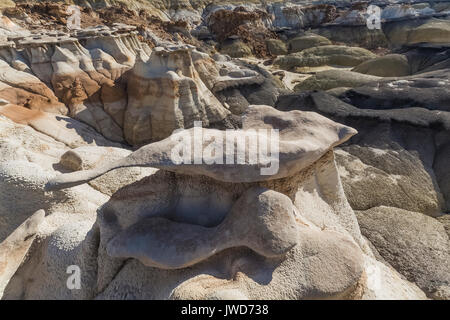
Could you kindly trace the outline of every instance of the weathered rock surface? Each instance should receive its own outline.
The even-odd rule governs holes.
[[[266,106],[251,106],[242,120],[243,129],[280,129],[281,144],[285,141],[290,143],[279,149],[288,152],[287,146],[295,141],[302,147],[296,156],[281,156],[280,171],[284,173],[269,180],[260,175],[249,180],[241,174],[248,171],[248,164],[240,174],[232,174],[236,167],[224,165],[210,177],[205,176],[210,168],[205,165],[184,165],[182,171],[166,166],[162,170],[154,171],[138,182],[130,183],[113,193],[109,201],[99,209],[97,221],[91,230],[87,221],[84,227],[75,228],[71,219],[51,232],[12,279],[6,291],[6,298],[24,296],[31,298],[67,297],[72,298],[124,298],[122,289],[114,290],[127,284],[133,286],[135,277],[139,273],[140,283],[146,288],[139,297],[166,298],[205,298],[211,296],[222,296],[231,287],[238,291],[231,296],[254,298],[360,298],[364,287],[362,241],[354,214],[345,198],[330,148],[348,139],[355,132],[312,113],[298,112],[283,113]],[[62,275],[55,268],[76,261],[83,261],[84,272],[89,275],[84,290],[72,295],[63,294],[59,285]],[[98,155],[105,153],[106,148],[84,147],[69,151],[62,155],[60,163],[73,169],[88,167],[99,162]],[[161,146],[169,147],[171,142],[163,140],[146,146],[143,150],[156,150]],[[196,281],[206,268],[213,271],[207,280]],[[243,276],[233,281],[237,262]],[[265,278],[271,275],[273,290],[268,290]],[[46,279],[59,283],[54,290],[48,290],[49,283]],[[85,171],[78,171],[70,175],[82,177]],[[35,267],[36,261],[53,260]],[[224,258],[232,264],[221,267]],[[97,252],[93,249],[96,242],[100,239]],[[30,279],[36,279],[32,285],[26,285]],[[317,210],[310,211],[312,202]],[[46,272],[52,272],[51,276],[45,277]],[[153,290],[148,285],[150,280],[153,284]],[[132,153],[130,159],[139,157]],[[288,290],[280,290],[276,288],[293,288]],[[203,133],[215,130],[203,129]],[[134,264],[138,260],[145,264]],[[180,251],[188,243],[192,244]],[[262,279],[256,282],[249,279]],[[313,149],[305,150],[308,145]],[[248,154],[254,155],[255,149]]]
[[[435,47],[448,46],[450,37],[450,20],[431,18],[433,19],[424,19],[408,20],[397,22],[393,22],[386,25],[383,30],[390,43],[394,46],[428,46]]]
[[[221,52],[228,54],[233,57],[240,57],[253,55],[260,58],[264,58],[268,56],[267,47],[265,43],[266,39],[277,39],[276,34],[267,28],[267,24],[270,19],[269,14],[264,10],[265,8],[258,9],[254,7],[250,8],[244,4],[237,6],[232,5],[218,6],[211,4],[210,8],[206,8],[204,15],[204,20],[209,29],[219,43]]]
[[[219,70],[223,65],[216,63],[207,55],[194,50],[192,46],[165,44],[152,50],[147,44],[138,40],[136,27],[117,24],[112,27],[93,27],[73,33],[69,36],[63,33],[47,32],[20,38],[7,47],[0,49],[0,66],[3,70],[1,82],[0,97],[12,104],[22,106],[32,110],[68,115],[89,125],[109,140],[137,145],[159,140],[169,136],[173,130],[192,126],[194,120],[203,121],[205,126],[234,127],[227,118],[230,113],[218,99],[222,90],[233,88],[238,92],[242,88],[247,89],[245,96],[255,92],[268,90],[276,95],[276,84],[267,82],[265,88],[250,87],[265,82],[265,76],[231,62],[227,63],[228,74],[219,75]]]
[[[3,297],[3,292],[9,281],[13,276],[19,267],[33,242],[38,229],[44,218],[45,214],[44,210],[39,210],[32,215],[2,242],[0,244],[0,297]]]
[[[178,269],[187,267],[206,259],[212,255],[229,248],[245,246],[263,256],[271,258],[283,255],[296,245],[297,235],[295,227],[294,208],[289,198],[273,191],[258,188],[247,191],[233,206],[223,222],[216,227],[210,228],[174,222],[161,218],[153,218],[141,221],[115,236],[107,245],[107,252],[111,257],[124,258],[132,257],[141,261],[144,265],[168,269]],[[250,213],[246,215],[241,215],[242,211]],[[172,239],[173,235],[179,236]]]
[[[382,87],[391,81],[364,86],[346,91],[340,98],[349,104],[325,93],[303,93],[281,97],[275,106],[282,110],[298,109],[318,112],[335,120],[356,128],[359,134],[349,141],[347,145],[342,147],[345,152],[340,153],[339,161],[345,189],[353,208],[365,210],[375,206],[386,205],[424,213],[435,217],[448,209],[448,187],[445,177],[449,174],[444,164],[447,153],[446,148],[448,142],[449,114],[445,110],[445,102],[438,97],[434,97],[438,102],[426,105],[422,97],[416,97],[424,102],[422,108],[416,107],[417,103],[412,104],[410,97],[406,105],[401,104],[402,100],[398,99],[395,106],[388,99],[390,88],[383,95]],[[391,106],[385,106],[378,102],[365,103],[370,96],[364,95],[360,102],[352,93],[368,87],[381,99]],[[433,86],[429,87],[423,86],[425,96],[438,88]],[[406,86],[405,95],[417,96],[414,90],[407,91]],[[442,80],[427,79],[426,81],[436,83]],[[439,95],[446,95],[445,89]],[[402,96],[402,89],[398,92]],[[375,90],[378,86],[380,91]],[[390,181],[386,186],[386,181]]]
[[[450,140],[448,19],[450,7],[443,3],[376,2],[381,8],[382,30],[367,27],[367,3],[331,2],[239,3],[196,1],[165,1],[81,2],[82,30],[67,30],[67,3],[30,2],[4,9],[0,22],[0,298],[6,299],[450,299],[448,217],[450,205]],[[82,274],[80,290],[67,290],[68,266],[78,266]]]
[[[419,159],[406,150],[389,150],[371,147],[349,146],[337,151],[337,161],[346,194],[352,207],[357,210],[365,210],[382,205],[400,208],[432,215],[437,215],[441,213],[443,202],[442,195],[436,191],[433,180]]]
[[[221,52],[224,54],[228,55],[233,58],[239,58],[252,56],[252,53],[251,48],[241,41],[237,40],[238,41],[231,41],[222,45],[221,48]]]
[[[93,214],[99,205],[106,201],[107,197],[88,186],[49,194],[42,189],[41,184],[53,177],[60,168],[58,164],[61,155],[71,147],[89,144],[95,145],[96,141],[95,131],[77,131],[73,129],[66,129],[64,125],[59,127],[60,141],[53,138],[28,126],[17,124],[6,118],[0,116],[0,140],[2,161],[0,167],[0,241],[4,239],[30,216],[38,208],[44,209],[49,215],[58,212]],[[77,128],[77,120],[70,119],[72,124]],[[66,140],[68,144],[64,144],[64,137],[70,137]],[[83,128],[83,124],[79,124],[79,128]]]
[[[431,110],[450,111],[450,90],[447,89],[450,87],[450,80],[446,78],[437,78],[425,77],[406,78],[397,80],[381,81],[376,84],[369,84],[354,89],[346,93],[342,96],[342,100],[362,109],[392,109],[421,108]]]
[[[120,161],[109,163],[94,169],[63,175],[49,182],[46,187],[50,190],[58,189],[86,182],[116,168],[137,166],[161,168],[187,174],[200,174],[208,176],[220,181],[233,182],[249,182],[287,177],[309,166],[333,147],[344,142],[356,133],[352,128],[342,126],[314,113],[280,112],[268,106],[250,106],[243,118],[242,129],[248,131],[224,131],[196,128],[178,132],[169,138],[156,143],[145,146]],[[257,144],[251,149],[244,149],[242,144],[229,151],[226,146],[234,145],[235,140],[246,136]],[[270,145],[271,150],[266,150],[265,159],[253,160],[251,153],[261,152],[261,145]],[[208,150],[199,154],[195,150],[191,152],[191,142],[197,141],[201,137],[201,150]],[[219,159],[213,154],[212,150],[218,150]],[[225,170],[221,164],[226,162],[230,165]],[[270,132],[266,130],[277,129],[280,133]],[[182,149],[184,144],[190,149],[186,151]],[[234,159],[239,159],[238,163],[234,164]],[[225,157],[221,151],[226,151]],[[232,157],[232,164],[228,159]]]
[[[379,261],[369,256],[365,256],[365,272],[367,276],[367,287],[362,298],[364,300],[372,300],[376,299],[383,300],[423,300],[427,299],[425,293],[421,290],[415,284],[404,279],[403,276],[394,269]]]
[[[356,72],[344,70],[325,70],[317,73],[298,84],[294,87],[294,91],[321,90],[328,90],[343,87],[348,88],[357,87],[374,82],[381,79],[379,77],[368,75],[359,74]]]
[[[91,143],[98,145],[111,145],[120,146],[120,144],[112,142],[105,138],[88,125],[66,116],[59,116],[37,110],[32,110],[20,106],[9,104],[0,106],[0,114],[20,125],[27,125],[35,130],[44,134],[70,147],[76,147]],[[7,120],[2,122],[6,124]]]
[[[127,140],[134,145],[141,145],[151,141],[156,141],[168,137],[175,129],[192,127],[194,121],[202,121],[206,127],[213,123],[222,121],[229,113],[208,89],[195,69],[189,49],[164,50],[163,48],[155,48],[147,62],[143,56],[139,55],[129,77],[128,104],[124,116],[124,130]]]
[[[375,58],[375,55],[369,51],[365,49],[357,47],[350,47],[334,45],[326,45],[322,46],[310,48],[297,53],[293,53],[285,56],[279,57],[273,63],[283,69],[290,70],[299,67],[314,67],[328,65],[352,67],[360,64],[365,61]]]
[[[352,71],[365,74],[382,77],[396,77],[407,76],[411,74],[411,72],[407,57],[405,55],[395,54],[391,54],[380,57],[364,62],[352,69]]]
[[[450,239],[450,216],[449,214],[445,214],[437,218],[440,223],[442,223]]]
[[[32,110],[39,110],[62,115],[67,114],[67,108],[61,103],[50,89],[36,77],[27,72],[15,69],[6,62],[0,59],[0,98],[4,99],[13,104],[19,105],[23,105]]]
[[[67,114],[90,125],[107,138],[119,142],[123,141],[122,124],[117,108],[126,108],[126,93],[118,82],[123,74],[134,64],[134,58],[137,50],[149,50],[149,48],[137,41],[136,35],[126,28],[95,28],[74,34],[71,38],[63,33],[52,32],[44,32],[38,35],[19,38],[9,49],[3,48],[4,82],[12,85],[12,89],[4,89],[10,92],[13,88],[15,96],[5,94],[5,99],[12,103],[32,109],[61,114]],[[20,67],[20,71],[10,72]],[[26,96],[26,91],[32,92]],[[37,77],[31,76],[31,72]],[[20,78],[16,77],[23,74]]]
[[[337,42],[352,46],[360,46],[369,49],[376,49],[382,47],[387,47],[389,44],[383,31],[378,29],[368,29],[365,20],[364,23],[356,25],[333,24],[322,26],[312,30],[315,33],[325,37],[333,42]]]
[[[327,45],[331,45],[332,43],[326,38],[325,37],[313,34],[305,34],[307,35],[299,36],[294,38],[289,41],[289,52],[292,53],[298,52],[307,49],[314,47],[322,46]]]
[[[433,218],[418,213],[390,207],[376,207],[368,210],[356,212],[362,233],[368,238],[382,256],[401,273],[406,276],[408,280],[413,281],[431,297],[437,291],[448,293],[450,281],[450,265],[449,238],[442,224]]]
[[[118,160],[128,155],[132,152],[122,148],[112,147],[82,146],[65,152],[61,157],[59,164],[65,169],[72,171],[87,170],[114,159]],[[152,173],[156,170],[151,168],[136,168],[124,168],[112,171],[96,179],[92,180],[89,184],[95,189],[110,196],[122,187],[139,180]]]
[[[449,50],[445,48],[435,48],[421,47],[417,47],[407,51],[403,55],[407,56],[409,65],[410,66],[411,74],[433,74],[433,72],[449,69],[450,65]]]
[[[267,47],[270,54],[273,55],[277,56],[278,55],[286,55],[288,52],[288,47],[282,40],[276,39],[267,39],[266,42]]]

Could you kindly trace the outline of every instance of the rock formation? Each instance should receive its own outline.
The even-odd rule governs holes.
[[[372,58],[375,58],[375,55],[369,51],[365,49],[357,47],[353,47],[330,45],[321,45],[303,50],[301,52],[289,54],[289,55],[277,58],[274,63],[278,65],[283,69],[290,70],[299,67],[316,67],[326,65],[332,65],[348,67],[356,66]]]
[[[403,1],[364,2],[304,1],[238,3],[199,1],[94,1],[79,1],[82,29],[69,29],[66,2],[5,3],[0,18],[0,293],[1,299],[450,299],[449,215],[450,209],[450,63],[449,25],[450,7],[446,2],[407,3]],[[367,28],[367,5],[376,3],[381,9],[381,29]],[[81,289],[68,290],[68,268],[75,266],[81,270]]]
[[[0,268],[1,272],[0,283],[0,295],[2,295],[9,281],[18,269],[30,247],[34,239],[40,224],[43,220],[45,213],[43,210],[39,210],[31,216],[0,244],[0,262],[1,260]]]
[[[284,122],[284,127],[280,127],[280,173],[266,177],[251,169],[254,165],[247,160],[244,164],[228,165],[187,164],[179,166],[167,163],[168,159],[161,158],[171,147],[170,138],[143,147],[119,162],[126,166],[138,165],[162,168],[146,178],[126,186],[114,193],[110,201],[101,208],[93,231],[100,234],[98,286],[90,288],[92,295],[103,290],[103,299],[110,294],[108,288],[112,279],[121,277],[118,269],[125,259],[132,257],[153,268],[148,269],[148,277],[156,277],[159,271],[176,269],[162,292],[153,290],[145,293],[155,298],[170,298],[162,294],[175,290],[177,298],[209,294],[199,282],[193,291],[171,284],[194,275],[182,271],[189,265],[196,274],[206,267],[213,269],[218,256],[239,257],[240,247],[247,247],[251,250],[247,270],[253,273],[252,277],[263,277],[267,268],[278,274],[289,265],[303,261],[308,252],[321,249],[322,257],[300,263],[295,284],[304,288],[295,296],[271,296],[275,298],[340,297],[353,294],[363,273],[363,253],[358,245],[362,240],[354,215],[347,203],[340,186],[331,148],[349,138],[355,131],[314,114],[295,112],[282,113],[269,107],[256,106],[249,108],[248,114],[244,115],[243,128],[273,128]],[[322,278],[330,273],[323,269],[316,278],[304,279],[304,273],[314,270],[328,258],[327,251],[333,251],[338,260],[330,259],[326,266],[334,270],[332,284]],[[245,290],[245,278],[235,283],[222,283],[219,288],[233,286],[245,296],[254,298],[262,288],[255,287],[250,293]],[[95,177],[104,172],[92,170],[67,174],[50,181],[52,186],[73,176],[84,181],[95,176],[86,177],[86,172],[96,172]],[[322,203],[322,208],[311,217],[309,207],[304,206],[311,202]],[[133,199],[125,195],[135,193],[138,187],[141,195]],[[226,131],[203,129],[203,136],[214,131],[220,134]],[[298,151],[293,153],[291,145],[295,141],[298,145]],[[281,278],[272,282],[274,286],[282,285]],[[314,190],[316,200],[312,200],[309,190]],[[35,277],[26,271],[21,277]],[[272,119],[270,123],[264,124],[265,117]],[[221,278],[211,277],[208,281],[217,281]],[[328,180],[333,174],[336,180],[332,182]],[[248,150],[248,160],[254,155]],[[286,259],[286,265],[276,266]],[[56,259],[60,254],[56,252],[52,259]],[[43,292],[35,287],[32,292]],[[233,272],[233,266],[230,270],[217,272]],[[106,165],[110,169],[118,165]],[[42,298],[51,296],[37,295]],[[37,286],[47,285],[41,282]]]

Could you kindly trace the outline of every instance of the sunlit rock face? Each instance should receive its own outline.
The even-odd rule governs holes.
[[[202,121],[204,126],[236,127],[229,120],[230,110],[217,99],[222,97],[218,92],[230,88],[236,89],[264,82],[265,78],[259,73],[227,61],[226,69],[205,54],[196,51],[192,46],[167,44],[151,49],[137,38],[135,27],[123,25],[110,27],[94,27],[78,31],[70,35],[54,32],[17,38],[14,42],[5,43],[0,55],[6,60],[0,60],[0,66],[3,70],[0,96],[5,102],[47,112],[70,116],[91,126],[109,140],[136,145],[140,145],[165,138],[177,129],[193,127],[193,121]],[[219,72],[220,67],[228,73]]]
[[[298,2],[207,3],[203,1],[127,2],[119,7],[103,2],[81,8],[83,29],[67,30],[65,3],[27,3],[4,11],[0,19],[0,299],[450,299],[448,213],[450,206],[450,110],[448,21],[450,5],[443,3],[377,3],[381,9],[381,28],[373,30],[367,26],[368,3],[324,1],[320,3]],[[68,266],[79,266],[82,276],[80,290],[67,290]]]
[[[354,210],[358,210],[357,217],[363,234],[385,260],[409,280],[414,282],[432,299],[448,299],[449,280],[446,263],[438,262],[432,263],[433,267],[427,265],[430,260],[449,259],[448,242],[443,222],[447,216],[449,194],[448,182],[449,168],[443,164],[448,156],[450,118],[447,110],[448,105],[442,97],[448,94],[446,77],[448,72],[431,72],[403,80],[374,79],[372,83],[348,90],[334,97],[324,92],[307,92],[281,97],[276,106],[282,110],[300,109],[305,110],[315,109],[324,115],[357,128],[359,133],[335,151],[338,169],[347,199]],[[397,100],[390,99],[389,94],[395,94]],[[395,250],[409,253],[397,255]],[[437,248],[430,243],[438,243]],[[427,248],[425,255],[423,245]],[[412,233],[415,239],[411,241]]]
[[[272,22],[273,27],[278,28],[284,28],[288,27],[290,28],[305,29],[318,26],[321,24],[333,21],[336,17],[336,8],[332,5],[298,5],[287,3],[274,3],[269,6],[268,11],[273,14],[274,18]]]
[[[18,294],[36,298],[48,298],[62,293],[62,288],[49,291],[47,278],[59,284],[60,273],[34,281],[32,285],[21,285],[31,278],[40,278],[65,262],[98,260],[98,266],[84,265],[86,274],[96,275],[96,285],[90,283],[83,294],[91,297],[116,299],[125,297],[122,292],[141,298],[206,298],[232,288],[238,296],[250,298],[361,298],[365,287],[363,241],[354,214],[346,200],[334,162],[333,147],[348,140],[356,131],[310,112],[280,112],[268,106],[251,106],[243,116],[243,129],[225,133],[241,135],[250,129],[279,129],[279,168],[272,176],[260,174],[260,165],[250,162],[256,154],[254,149],[246,150],[246,159],[244,164],[196,164],[172,165],[164,157],[173,147],[170,142],[171,138],[147,145],[116,162],[93,165],[98,157],[93,151],[85,153],[81,150],[62,155],[60,163],[67,168],[93,168],[61,175],[49,181],[53,189],[86,182],[117,166],[156,167],[148,176],[127,184],[112,194],[111,198],[99,208],[96,222],[91,229],[82,229],[91,234],[78,243],[78,249],[67,249],[66,242],[73,237],[74,230],[71,222],[64,223],[55,231],[47,231],[48,241],[43,242],[10,282],[5,294],[11,298]],[[210,133],[225,134],[224,130],[200,129],[205,136]],[[114,155],[115,150],[99,149],[96,154]],[[147,289],[142,291],[133,285],[136,278]],[[93,187],[103,190],[102,184],[109,180],[97,180]],[[180,135],[186,138],[194,129],[184,129]],[[228,150],[224,156],[237,155],[239,150]],[[39,258],[50,262],[38,266],[34,265]],[[96,253],[89,249],[95,244],[91,241],[99,241]],[[291,274],[289,281],[283,276],[287,271]],[[212,142],[205,139],[204,148]],[[153,283],[163,275],[165,280]],[[201,275],[209,269],[207,277]],[[214,140],[217,147],[221,140]],[[127,286],[127,290],[115,290]]]
[[[0,48],[0,55],[3,60],[0,60],[0,97],[5,100],[13,104],[22,105],[33,110],[39,110],[51,113],[62,114],[67,114],[67,108],[58,100],[53,91],[36,76],[32,74],[29,67],[25,62],[25,58],[15,50],[13,42],[6,42]]]
[[[131,299],[142,298],[165,299],[257,298],[262,299],[342,298],[353,299],[394,295],[401,289],[404,298],[423,298],[413,285],[403,280],[390,269],[379,267],[369,254],[360,233],[354,214],[345,198],[331,148],[349,138],[355,131],[313,113],[303,112],[280,112],[266,106],[253,106],[245,116],[248,128],[277,128],[281,129],[280,171],[285,173],[283,178],[264,176],[251,182],[243,182],[253,164],[229,166],[186,165],[175,172],[160,158],[162,169],[126,167],[112,171],[83,185],[59,191],[41,193],[33,179],[36,174],[28,170],[21,170],[22,181],[31,181],[23,196],[32,199],[40,196],[47,204],[48,213],[35,235],[40,241],[29,250],[28,257],[20,267],[11,261],[8,271],[15,276],[3,273],[5,288],[4,298],[48,299],[52,298],[83,299]],[[47,148],[26,144],[19,146],[27,160],[21,160],[24,168],[38,168],[46,174],[40,180],[52,180],[56,170],[64,172],[83,169],[95,170],[119,162],[126,153],[117,148],[94,146],[102,142],[92,133],[83,137],[94,142],[89,146],[77,144],[57,152],[56,142],[48,137]],[[142,160],[141,166],[150,162],[157,166],[158,153],[171,146],[163,141],[145,146],[144,153],[131,153],[128,159]],[[84,275],[82,290],[67,290],[65,265],[79,265]],[[367,266],[381,268],[380,273],[389,280],[387,287],[373,288],[364,280]],[[17,124],[5,118],[4,126],[17,130],[24,130],[37,139],[42,135],[27,126]],[[233,180],[224,181],[218,176],[207,177],[205,173],[218,167],[223,177],[234,176]],[[110,185],[122,184],[120,189],[113,191],[111,197],[105,197]],[[80,178],[90,171],[74,171],[69,177]],[[23,247],[11,247],[9,252],[20,255]],[[290,144],[295,142],[299,148],[293,154]],[[87,207],[72,206],[82,199]],[[101,194],[104,198],[98,203],[91,202]],[[3,142],[11,144],[13,136]],[[18,239],[23,232],[16,231]],[[14,173],[2,170],[10,176]],[[71,136],[67,130],[66,140]]]
[[[111,28],[104,27],[81,31],[71,36],[63,33],[49,32],[17,38],[2,56],[5,60],[2,62],[5,87],[1,96],[10,103],[48,112],[69,116],[82,121],[94,128],[108,139],[120,142],[124,141],[122,128],[123,124],[123,113],[126,107],[127,97],[125,83],[121,77],[133,64],[137,50],[151,51],[148,47],[138,41],[133,31],[126,28],[116,27]],[[93,38],[97,46],[93,47]]]
[[[449,46],[450,23],[449,19],[429,18],[427,19],[405,20],[397,22],[393,22],[386,24],[384,31],[389,41],[394,47],[409,46],[439,47],[443,47],[445,48]]]
[[[3,296],[3,292],[9,281],[23,260],[34,240],[35,236],[39,229],[39,225],[43,222],[45,215],[45,210],[39,210],[32,215],[0,244],[0,262],[1,260],[0,269],[0,295]]]
[[[155,48],[148,59],[139,55],[129,77],[128,84],[128,103],[124,118],[124,128],[127,139],[131,144],[137,145],[162,139],[170,135],[175,129],[192,127],[195,121],[202,121],[205,126],[224,120],[230,112],[223,106],[206,86],[196,70],[191,55],[193,48],[176,48],[167,50],[162,48]]]

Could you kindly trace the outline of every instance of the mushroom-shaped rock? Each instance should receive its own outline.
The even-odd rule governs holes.
[[[314,112],[291,111],[287,112],[279,111],[271,107],[258,105],[249,107],[243,117],[243,125],[242,130],[231,130],[223,131],[196,127],[186,130],[179,130],[164,140],[144,146],[123,159],[97,168],[61,175],[49,181],[46,186],[46,190],[55,190],[85,183],[116,168],[137,166],[158,168],[184,174],[199,175],[204,175],[220,181],[231,182],[255,182],[282,178],[293,175],[312,164],[332,148],[346,141],[355,134],[356,130],[332,121]],[[250,142],[248,149],[246,140]]]

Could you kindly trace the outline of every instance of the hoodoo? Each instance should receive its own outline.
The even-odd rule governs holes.
[[[0,5],[0,299],[121,299],[295,300],[308,299],[450,299],[450,2],[446,1],[294,1],[155,1],[2,1]],[[242,312],[243,304],[220,309],[211,305],[202,306],[186,302],[179,315],[214,316]]]

